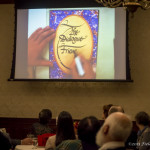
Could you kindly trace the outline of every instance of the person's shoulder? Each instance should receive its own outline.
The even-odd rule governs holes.
[[[52,135],[54,136],[50,136],[47,141],[46,143],[45,150],[48,150],[52,148],[53,150],[56,146],[55,147],[56,135]]]
[[[147,127],[145,131],[146,132],[150,132],[150,127]]]
[[[79,140],[66,140],[64,141],[56,147],[56,150],[62,149],[69,150],[83,150],[81,141]]]
[[[53,135],[48,138],[52,139],[55,139],[56,137],[56,135]]]
[[[76,139],[74,140],[65,140],[59,145],[70,146],[70,145],[73,146],[81,146],[82,144],[80,140]]]
[[[48,140],[49,141],[51,142],[56,140],[56,135],[53,135],[49,137]]]
[[[142,135],[145,136],[149,136],[150,138],[150,127],[147,127],[144,131]]]
[[[34,123],[33,122],[32,126],[38,126],[42,125],[38,122]]]
[[[66,140],[65,139],[64,144],[65,142],[71,144],[69,143],[81,144],[81,140],[77,139],[73,140]]]
[[[145,139],[146,138],[150,139],[150,130],[149,129],[145,131],[142,135]]]

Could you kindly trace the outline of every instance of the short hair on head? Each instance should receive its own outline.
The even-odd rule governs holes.
[[[122,106],[113,105],[109,110],[108,115],[109,115],[115,112],[120,112],[124,113],[124,110]]]
[[[88,116],[90,117],[86,117],[82,119],[79,123],[78,128],[78,132],[77,130],[78,134],[78,138],[82,141],[94,144],[97,142],[95,142],[96,140],[96,135],[98,131],[100,128],[100,123],[99,121],[96,117],[92,116]]]
[[[142,111],[138,113],[137,113],[135,117],[135,119],[138,124],[146,126],[149,125],[150,121],[150,117],[149,116],[146,112]]]
[[[128,118],[130,117],[120,112],[116,112],[114,113],[109,116],[104,124],[108,124],[109,126],[109,134],[112,140],[115,141],[121,141],[125,142],[129,136],[131,132],[132,128],[132,122],[130,118]]]
[[[107,104],[109,105],[104,105],[103,108],[103,112],[106,119],[108,116],[109,109],[114,105],[112,104]]]
[[[42,109],[42,110],[39,114],[39,120],[41,124],[48,124],[52,117],[52,113],[51,110],[47,109]]]

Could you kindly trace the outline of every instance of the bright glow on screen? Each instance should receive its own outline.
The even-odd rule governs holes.
[[[16,50],[16,54],[15,79],[93,79],[103,79],[114,80],[118,79],[122,80],[126,80],[126,12],[121,8],[114,9],[106,8],[76,8],[68,9],[63,8],[59,9],[17,9],[17,29]]]

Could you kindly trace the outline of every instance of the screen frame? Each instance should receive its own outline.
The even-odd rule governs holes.
[[[14,40],[14,48],[12,65],[10,77],[8,80],[9,81],[47,81],[54,82],[52,81],[59,82],[75,82],[73,81],[78,82],[76,81],[83,82],[133,82],[133,80],[131,80],[130,66],[129,57],[129,52],[128,33],[128,20],[129,14],[126,10],[126,79],[15,79],[15,71],[16,53],[16,45],[17,27],[17,10],[20,9],[27,9],[46,8],[74,8],[93,7],[104,7],[96,2],[97,1],[91,0],[71,0],[73,1],[67,0],[51,0],[50,2],[47,0],[37,0],[36,2],[33,0],[25,0],[27,1],[21,0],[16,0],[15,3],[15,28],[14,33],[15,31]]]

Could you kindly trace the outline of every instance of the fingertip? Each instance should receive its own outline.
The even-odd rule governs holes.
[[[38,65],[41,66],[46,66],[53,67],[53,63],[51,61],[43,60],[39,62]]]
[[[50,32],[55,32],[55,30],[49,26],[47,26],[43,29],[48,30],[52,31]]]
[[[55,31],[52,27],[51,30],[52,32],[56,32]]]
[[[50,26],[46,26],[45,29],[51,29]]]
[[[49,61],[47,61],[48,66],[53,67],[53,62]]]
[[[41,27],[37,28],[40,30],[43,28]]]
[[[39,32],[38,31],[42,30],[42,27],[38,27],[40,28],[37,28],[35,32]]]
[[[52,36],[54,39],[56,35],[56,33],[53,33]]]
[[[52,33],[47,39],[49,43],[52,39],[53,40],[56,36],[56,33]]]
[[[54,66],[52,62],[50,62],[50,67],[54,67]]]

